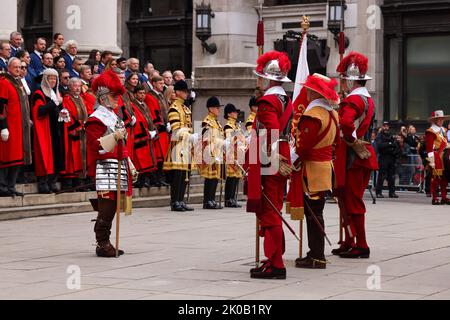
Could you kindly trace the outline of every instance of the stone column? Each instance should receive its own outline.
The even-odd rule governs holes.
[[[53,12],[53,30],[64,34],[65,40],[76,40],[79,45],[79,52],[86,53],[93,49],[97,49],[101,51],[109,50],[116,54],[121,54],[121,50],[117,45],[117,0],[60,0],[53,1],[54,5]]]
[[[0,19],[1,23],[0,30],[0,40],[9,40],[10,33],[17,30],[17,0],[2,0],[2,10],[0,10]]]

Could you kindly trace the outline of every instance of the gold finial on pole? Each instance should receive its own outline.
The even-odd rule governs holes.
[[[310,18],[308,16],[304,15],[302,17],[301,23],[301,27],[305,33],[306,32],[309,30],[310,26]]]

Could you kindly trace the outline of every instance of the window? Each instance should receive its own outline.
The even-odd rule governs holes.
[[[318,3],[325,3],[328,1],[326,0],[265,0],[265,5],[268,6],[287,5],[301,4]]]
[[[399,68],[400,46],[400,40],[397,38],[392,38],[389,42],[389,105],[389,120],[399,120],[399,114],[400,94],[401,96],[399,81]]]
[[[439,107],[450,105],[450,35],[448,36],[411,37],[407,39],[406,66],[406,120],[426,120],[430,113]]]

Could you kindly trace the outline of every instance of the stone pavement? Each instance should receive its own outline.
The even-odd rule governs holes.
[[[285,256],[288,276],[287,280],[251,280],[248,273],[254,259],[255,216],[245,213],[245,209],[226,209],[219,211],[205,211],[196,206],[194,213],[172,213],[167,208],[137,209],[132,216],[121,218],[121,244],[126,253],[118,259],[96,258],[94,254],[93,213],[65,215],[0,222],[0,299],[252,299],[450,299],[450,206],[430,206],[430,199],[421,194],[400,192],[401,199],[381,199],[375,206],[368,201],[368,240],[372,253],[370,259],[346,260],[329,255],[331,248],[326,246],[329,263],[326,270],[306,270],[293,268],[299,245],[286,230],[287,251]],[[338,241],[337,204],[327,204],[325,214],[327,232],[332,242]],[[81,274],[81,288],[68,289],[76,273],[66,273],[71,265],[79,266]],[[379,270],[381,276],[378,290],[376,276]],[[299,223],[291,222],[297,229]],[[303,245],[306,251],[306,238]]]

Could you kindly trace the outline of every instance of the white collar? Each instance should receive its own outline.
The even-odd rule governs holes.
[[[275,86],[270,88],[266,91],[265,96],[274,94],[287,96],[287,95],[283,87],[279,86]]]
[[[356,95],[360,95],[364,96],[368,98],[371,98],[371,96],[368,91],[366,87],[359,87],[355,89],[347,96]]]
[[[320,99],[313,100],[308,106],[305,111],[306,112],[313,108],[314,107],[320,107],[325,109],[328,111],[332,111],[333,109],[330,105],[327,100],[323,98],[318,98]]]
[[[436,125],[437,124],[432,124],[431,129],[436,133],[443,133],[443,128]]]
[[[41,57],[42,57],[42,55],[39,51],[35,50],[34,49],[34,53]]]
[[[111,110],[101,105],[99,105],[91,116],[96,118],[100,120],[104,125],[108,127],[114,131],[118,118],[118,116]]]
[[[29,95],[31,94],[31,91],[29,87],[27,82],[26,82],[25,78],[21,78],[21,81],[25,90],[28,96]]]

